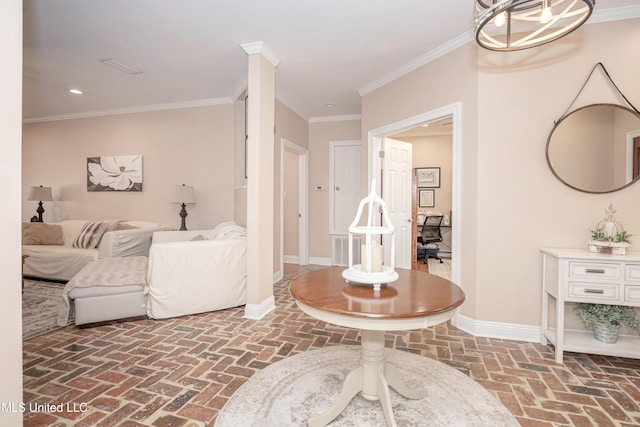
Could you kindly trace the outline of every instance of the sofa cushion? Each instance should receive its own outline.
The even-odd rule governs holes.
[[[90,249],[97,247],[104,233],[109,230],[113,223],[112,221],[94,221],[92,222],[87,222],[73,242],[73,247],[78,248]]]
[[[119,231],[124,230],[139,229],[140,227],[130,224],[124,221],[117,221],[112,224],[108,231]]]
[[[56,224],[50,224],[35,222],[31,223],[22,223],[22,245],[64,245],[62,227]]]

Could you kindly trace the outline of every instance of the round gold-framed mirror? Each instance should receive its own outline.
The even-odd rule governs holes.
[[[554,175],[566,185],[576,190],[589,193],[607,193],[617,191],[637,181],[640,176],[640,114],[632,109],[617,104],[593,104],[579,108],[564,116],[556,123],[549,136],[546,147],[547,162]]]

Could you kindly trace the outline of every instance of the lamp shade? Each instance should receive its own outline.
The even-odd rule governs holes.
[[[52,192],[51,187],[36,186],[32,186],[29,191],[28,198],[29,201],[53,201]]]
[[[174,186],[174,189],[172,197],[172,202],[177,203],[191,204],[195,203],[194,188],[193,186],[188,186],[184,185],[178,185]]]

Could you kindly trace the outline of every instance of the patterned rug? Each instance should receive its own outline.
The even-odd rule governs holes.
[[[323,413],[328,410],[339,395],[345,376],[360,363],[360,346],[335,346],[312,350],[289,357],[268,366],[251,377],[231,398],[216,419],[216,427],[306,426],[309,417]],[[486,427],[520,426],[512,414],[492,395],[479,384],[455,369],[437,361],[414,354],[387,348],[386,359],[400,368],[405,384],[411,388],[424,387],[429,392],[425,398],[414,400],[402,397],[392,389],[390,393],[394,415],[398,426],[462,427]],[[328,426],[348,426],[385,427],[386,422],[379,402],[366,400],[357,394],[344,411]]]
[[[62,303],[62,293],[65,285],[62,283],[55,283],[25,279],[22,301],[23,335],[23,340],[27,340],[59,328],[56,323],[58,311],[58,305]],[[73,324],[74,318],[72,313],[68,324]]]

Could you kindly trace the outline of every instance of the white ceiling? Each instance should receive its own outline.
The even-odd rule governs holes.
[[[247,57],[241,44],[263,41],[281,59],[276,71],[276,97],[307,120],[360,114],[360,96],[432,57],[443,46],[472,40],[474,4],[472,0],[116,0],[24,0],[24,51],[23,116],[26,121],[102,114],[172,106],[203,105],[230,102],[245,89],[247,74]],[[640,0],[599,0],[592,19],[609,8],[640,5]],[[104,65],[100,59],[115,58],[140,70],[142,74],[130,75]],[[83,89],[84,95],[71,95],[69,88]],[[638,12],[638,6],[622,10]]]

